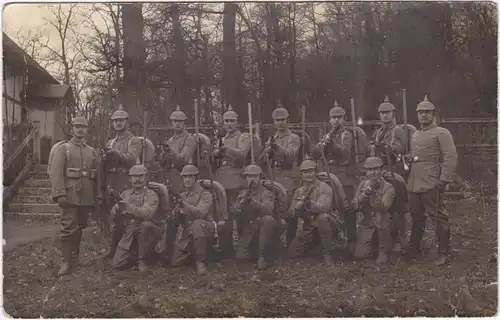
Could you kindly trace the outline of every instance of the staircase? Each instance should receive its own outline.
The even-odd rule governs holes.
[[[22,216],[44,218],[55,218],[59,216],[60,210],[57,204],[51,201],[51,186],[49,178],[47,174],[47,165],[36,164],[29,178],[25,181],[15,197],[8,205],[8,207],[4,207],[4,216]]]

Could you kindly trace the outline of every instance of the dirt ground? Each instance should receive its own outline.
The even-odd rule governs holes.
[[[497,285],[487,285],[497,281],[497,261],[490,258],[496,250],[497,232],[497,217],[496,202],[485,203],[468,200],[447,204],[452,216],[452,263],[442,267],[433,267],[434,249],[423,255],[419,261],[409,262],[396,256],[388,268],[377,268],[372,261],[353,261],[337,255],[337,271],[326,269],[321,263],[320,257],[313,256],[299,261],[279,260],[269,271],[256,273],[251,264],[236,264],[231,260],[209,264],[210,276],[196,277],[193,268],[175,269],[156,267],[151,274],[142,277],[137,270],[117,272],[95,258],[106,250],[105,242],[95,227],[89,228],[84,235],[83,260],[93,262],[91,266],[77,269],[73,276],[59,280],[56,275],[61,258],[53,249],[54,238],[47,238],[25,244],[19,244],[12,250],[4,254],[4,307],[9,316],[26,318],[71,317],[234,317],[243,316],[278,317],[402,316],[493,316],[497,309]],[[425,246],[430,247],[433,242],[427,237]],[[464,294],[466,286],[472,297]]]

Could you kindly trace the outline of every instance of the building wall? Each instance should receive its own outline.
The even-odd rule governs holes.
[[[22,119],[22,105],[20,99],[20,93],[22,92],[24,84],[23,81],[23,75],[18,72],[14,72],[7,66],[5,69],[5,79],[3,79],[3,96],[2,103],[3,109],[2,114],[3,124],[17,124],[21,123]]]

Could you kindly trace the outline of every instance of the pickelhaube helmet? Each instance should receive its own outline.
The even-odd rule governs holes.
[[[129,171],[129,175],[132,176],[136,176],[147,175],[148,171],[145,166],[140,164],[135,164]]]
[[[279,107],[274,110],[273,110],[272,114],[272,118],[275,119],[285,119],[289,118],[289,114],[288,110],[283,107]]]
[[[305,159],[300,165],[300,171],[302,171],[312,169],[316,169],[317,167],[317,165],[315,161],[310,159]]]
[[[378,112],[384,112],[395,111],[395,106],[391,103],[390,103],[387,95],[386,95],[383,103],[380,104],[378,108]]]
[[[122,105],[120,105],[118,109],[112,114],[111,118],[112,120],[121,119],[127,119],[129,118],[129,114],[124,110]]]
[[[246,175],[248,174],[253,175],[257,175],[262,174],[262,170],[261,169],[258,165],[253,164],[249,164],[245,169],[243,174]]]
[[[383,161],[378,157],[369,157],[365,160],[364,167],[366,169],[370,169],[379,168],[383,166]]]
[[[191,164],[188,164],[184,166],[180,174],[182,175],[180,176],[198,175],[199,173],[199,171],[197,167]]]
[[[345,110],[339,106],[338,102],[336,100],[334,103],[334,107],[330,109],[329,114],[330,117],[335,116],[344,116],[345,114]]]
[[[234,111],[233,110],[231,105],[229,105],[228,109],[223,115],[223,119],[236,120],[238,119],[238,114]]]
[[[175,111],[170,115],[170,120],[176,120],[185,121],[187,118],[184,112],[181,111],[179,106],[177,106]]]
[[[72,120],[72,125],[81,125],[88,126],[88,122],[86,118],[80,115],[76,115]]]
[[[432,111],[436,109],[434,105],[428,100],[427,95],[425,95],[424,100],[419,103],[417,107],[416,111],[422,111],[426,110],[428,111]]]

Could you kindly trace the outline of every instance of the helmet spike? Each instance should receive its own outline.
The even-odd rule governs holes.
[[[427,96],[426,94],[423,101],[429,101]]]
[[[232,111],[233,109],[230,103],[227,110],[228,111]]]
[[[385,102],[389,102],[388,95],[385,95],[384,103]]]
[[[181,111],[180,108],[180,107],[178,104],[176,107],[176,111]]]
[[[334,102],[334,107],[338,107],[339,105],[339,104],[336,99]]]

